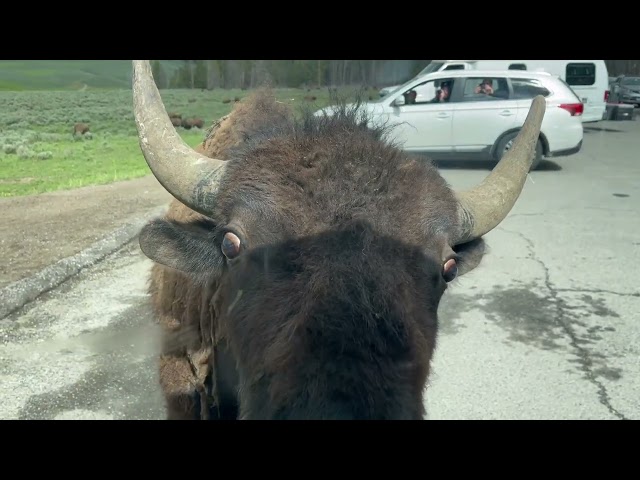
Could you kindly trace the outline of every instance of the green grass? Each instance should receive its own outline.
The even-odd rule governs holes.
[[[149,169],[141,156],[139,147],[135,138],[121,135],[115,135],[103,140],[86,140],[76,141],[68,139],[35,142],[27,147],[31,155],[30,159],[18,156],[24,149],[12,155],[0,154],[0,164],[2,168],[0,175],[0,196],[14,196],[81,187],[87,185],[103,184],[140,177],[149,174]],[[202,134],[186,133],[183,136],[189,145],[195,146],[201,140]]]
[[[0,91],[0,197],[6,197],[39,193],[136,178],[151,173],[139,149],[132,108],[131,90],[87,90],[83,91]],[[219,89],[211,91],[187,90],[162,90],[161,94],[168,112],[180,113],[183,117],[196,116],[204,119],[206,129],[216,120],[231,110],[233,102],[224,104],[224,100],[246,97],[248,91]],[[315,106],[319,108],[328,104],[327,90],[280,89],[275,91],[279,100],[295,105],[305,102],[304,97],[308,95],[316,96]],[[195,146],[204,139],[205,130],[177,129],[188,145]],[[71,135],[75,122],[85,122],[90,125],[91,135],[83,137]],[[33,79],[44,73],[46,67],[42,66],[34,74]]]

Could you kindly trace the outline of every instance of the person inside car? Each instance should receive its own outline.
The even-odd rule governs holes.
[[[442,82],[439,89],[436,93],[435,98],[428,103],[438,103],[445,102],[449,100],[451,86],[449,82]]]
[[[417,93],[414,89],[404,93],[403,94],[405,100],[405,104],[408,105],[415,104],[416,102]]]
[[[477,94],[493,95],[494,92],[492,84],[493,84],[492,80],[486,78],[475,88],[474,92]]]

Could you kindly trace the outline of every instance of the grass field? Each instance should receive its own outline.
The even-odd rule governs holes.
[[[139,149],[132,108],[131,90],[87,90],[80,91],[0,91],[0,196],[4,197],[39,193],[136,178],[151,173]],[[206,129],[216,120],[230,111],[234,102],[225,101],[246,97],[250,92],[238,90],[162,90],[161,95],[168,111],[180,113],[183,117],[196,116],[204,119]],[[295,105],[306,102],[305,96],[313,95],[318,98],[313,104],[319,108],[329,103],[328,90],[279,89],[275,91],[279,100]],[[193,147],[204,139],[205,130],[177,128],[182,138]],[[76,122],[87,122],[90,126],[90,135],[72,136],[73,127]]]

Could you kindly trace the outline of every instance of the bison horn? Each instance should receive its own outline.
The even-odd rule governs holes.
[[[149,60],[133,60],[133,93],[134,113],[140,147],[147,163],[155,177],[167,191],[177,199],[194,210],[205,215],[210,214],[215,203],[216,192],[226,166],[224,161],[207,157],[198,153],[184,142],[175,129],[166,111],[153,77]]]
[[[515,140],[513,146],[501,159],[489,175],[476,187],[468,191],[456,193],[458,201],[458,214],[460,222],[460,231],[454,244],[460,244],[481,237],[501,223],[511,210],[522,191],[526,178],[535,156],[535,149],[545,111],[546,103],[544,97],[538,95],[533,101],[523,126]]]

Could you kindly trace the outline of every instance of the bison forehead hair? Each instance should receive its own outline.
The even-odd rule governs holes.
[[[366,222],[377,232],[417,245],[424,245],[425,239],[434,235],[443,236],[457,228],[457,207],[454,194],[430,161],[409,156],[385,140],[389,130],[384,126],[372,126],[358,104],[348,105],[336,97],[333,115],[314,115],[309,109],[297,117],[282,115],[271,116],[272,111],[263,107],[271,97],[268,91],[261,91],[252,98],[247,107],[255,106],[256,119],[243,133],[243,140],[227,152],[228,165],[223,182],[217,193],[213,214],[216,220],[228,222],[239,218],[247,232],[258,243],[291,236],[307,236],[343,226],[354,221]],[[195,188],[205,191],[206,178]]]
[[[532,161],[544,109],[544,99],[538,97],[515,144],[481,186],[468,192],[454,192],[430,162],[407,154],[387,139],[388,128],[370,123],[359,103],[336,102],[331,115],[314,115],[308,110],[297,118],[267,90],[258,93],[219,122],[198,152],[184,144],[174,130],[155,87],[148,62],[134,61],[134,108],[142,151],[153,173],[176,200],[165,218],[152,221],[140,233],[141,249],[156,262],[151,291],[157,315],[168,324],[168,338],[182,328],[198,330],[203,352],[213,349],[214,355],[193,355],[194,341],[185,349],[172,345],[163,352],[161,380],[173,418],[190,416],[175,409],[193,410],[193,396],[208,389],[197,367],[190,368],[181,358],[189,357],[215,371],[212,391],[223,391],[217,407],[244,418],[421,418],[424,413],[422,397],[436,340],[438,303],[449,281],[477,266],[484,251],[482,236],[504,220],[519,194]]]

